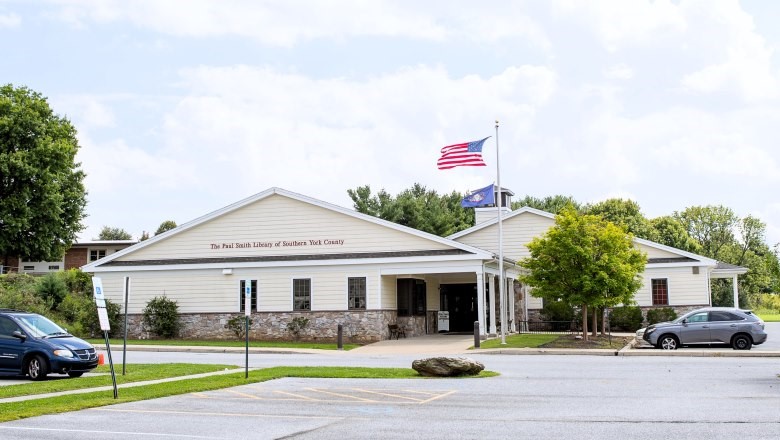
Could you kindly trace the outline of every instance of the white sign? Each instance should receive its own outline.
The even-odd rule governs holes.
[[[449,330],[449,312],[447,311],[439,311],[438,314],[438,331],[441,332],[448,332]]]
[[[94,298],[98,308],[105,308],[106,306],[101,277],[92,277],[93,288],[94,294]]]
[[[102,331],[110,331],[110,326],[109,319],[107,313],[107,309],[104,307],[98,307],[97,310],[99,319],[100,327]]]
[[[246,279],[245,284],[245,300],[244,304],[245,312],[245,316],[250,316],[251,312],[251,297],[252,293],[251,286],[251,281]]]

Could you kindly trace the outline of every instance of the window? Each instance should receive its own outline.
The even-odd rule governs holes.
[[[11,338],[14,331],[20,330],[17,324],[10,319],[5,317],[0,317],[0,338]]]
[[[397,302],[398,316],[424,316],[426,309],[426,285],[424,280],[410,279],[399,279],[397,282]]]
[[[96,261],[97,260],[106,256],[106,250],[90,250],[90,262]]]
[[[702,312],[690,316],[686,318],[686,322],[690,323],[701,322],[707,322],[708,320],[708,313],[706,312]]]
[[[55,270],[55,271],[60,269],[60,266],[58,265],[49,265],[48,268],[50,270]]]
[[[652,299],[652,305],[668,305],[668,279],[651,279]]]
[[[722,311],[714,311],[709,313],[709,321],[713,322],[726,321],[739,321],[744,319],[732,313]]]
[[[366,277],[350,277],[348,280],[348,310],[366,310]]]
[[[257,280],[241,280],[239,292],[240,300],[239,302],[240,306],[239,312],[245,312],[245,303],[246,298],[245,291],[246,284],[248,281],[251,289],[250,307],[250,311],[257,311]]]
[[[31,265],[25,265],[24,267],[23,265],[23,270],[26,271],[33,271],[35,270],[35,266]]]
[[[311,279],[293,279],[293,311],[307,311],[311,310]]]

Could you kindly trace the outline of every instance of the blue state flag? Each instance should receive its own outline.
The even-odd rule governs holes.
[[[461,206],[465,208],[470,207],[476,207],[496,204],[495,203],[495,194],[494,185],[492,184],[468,195],[461,201]]]

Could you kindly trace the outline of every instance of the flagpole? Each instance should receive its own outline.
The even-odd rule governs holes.
[[[502,215],[502,190],[500,178],[500,166],[499,139],[498,135],[499,121],[495,120],[496,144],[496,171],[498,191],[498,202],[497,206],[498,214],[498,222],[499,260],[498,264],[499,268],[499,284],[500,306],[501,338],[501,345],[506,345],[506,308],[505,285],[503,265],[503,238]]]

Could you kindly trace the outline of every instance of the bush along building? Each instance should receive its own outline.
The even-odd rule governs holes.
[[[203,216],[171,230],[85,265],[82,269],[101,278],[107,299],[122,304],[125,278],[129,278],[129,333],[136,337],[153,337],[141,324],[142,311],[150,300],[163,296],[176,302],[179,312],[182,338],[236,338],[229,322],[249,308],[251,313],[250,337],[258,339],[282,339],[333,340],[341,323],[346,338],[360,343],[390,338],[390,325],[399,325],[408,336],[436,333],[445,328],[441,312],[446,312],[448,332],[472,332],[476,321],[483,338],[500,330],[499,283],[506,283],[508,330],[515,329],[517,322],[534,315],[542,305],[540,300],[528,297],[528,289],[515,282],[522,269],[515,262],[529,254],[524,244],[553,225],[554,215],[529,208],[502,212],[504,232],[504,280],[499,279],[496,207],[477,208],[477,226],[445,238],[412,229],[279,188],[272,188]],[[636,245],[649,255],[643,288],[635,296],[640,306],[649,307],[664,305],[681,310],[710,304],[709,279],[720,276],[737,276],[744,268],[722,267],[716,261],[637,238]],[[511,192],[503,190],[504,206],[509,206]]]

